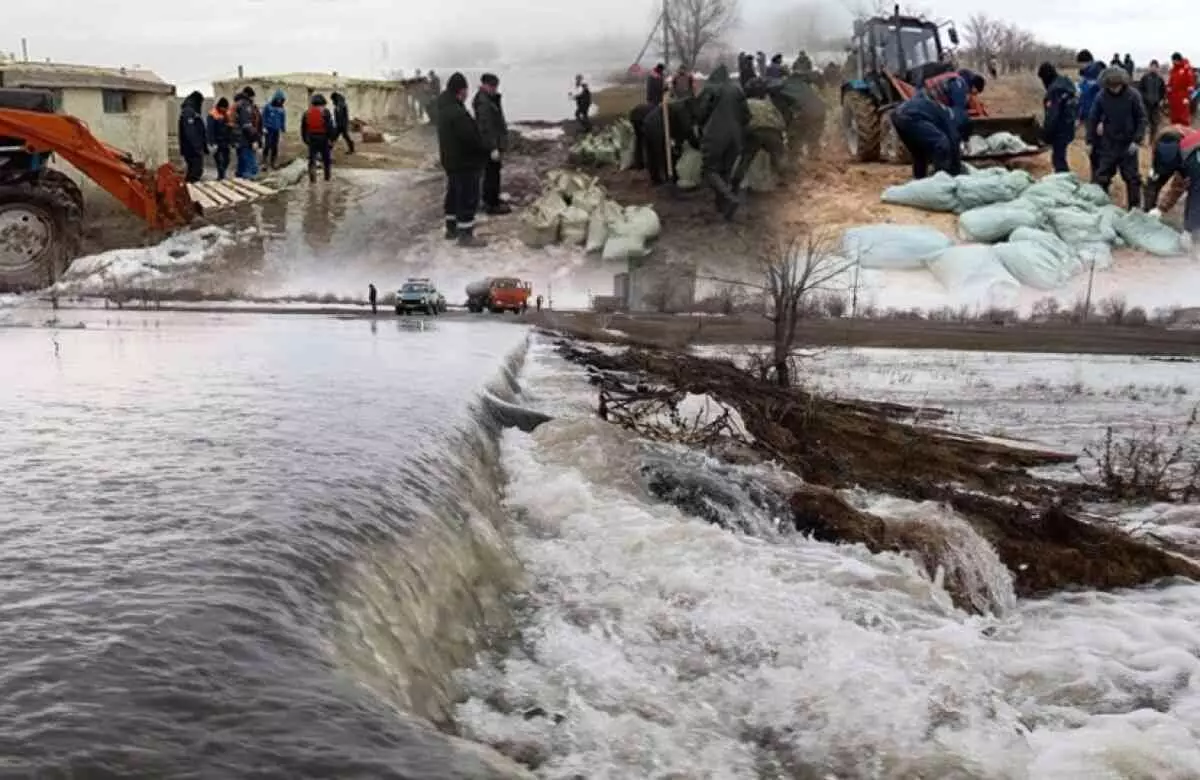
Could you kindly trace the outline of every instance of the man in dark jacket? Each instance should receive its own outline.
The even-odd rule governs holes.
[[[739,82],[743,87],[757,76],[755,69],[753,55],[743,52],[739,54],[738,60]]]
[[[1142,98],[1148,121],[1148,137],[1151,141],[1158,137],[1158,131],[1162,118],[1162,108],[1166,95],[1166,84],[1160,73],[1160,67],[1157,60],[1151,60],[1147,71],[1137,83],[1137,89]]]
[[[233,128],[231,122],[229,103],[228,98],[220,97],[207,118],[207,138],[213,149],[213,157],[216,168],[218,180],[225,180],[231,157],[230,148],[233,142]]]
[[[922,92],[918,92],[914,97],[902,103],[891,114],[891,120],[899,138],[909,152],[912,159],[913,179],[923,179],[928,175],[931,162],[936,171],[944,171],[952,175],[962,174],[962,165],[960,139],[957,123],[954,119],[951,110]]]
[[[712,72],[699,98],[698,123],[702,128],[703,179],[714,192],[717,208],[727,220],[732,218],[740,204],[731,187],[732,172],[742,149],[750,118],[746,97],[739,85],[730,79],[727,68],[722,64]]]
[[[204,158],[208,152],[206,133],[202,111],[203,103],[203,95],[197,91],[193,91],[183,100],[178,121],[178,141],[181,155],[186,163],[186,182],[198,182],[203,178]]]
[[[1051,145],[1053,169],[1057,173],[1070,172],[1067,154],[1068,148],[1075,136],[1075,119],[1077,111],[1077,98],[1075,86],[1068,78],[1060,75],[1051,63],[1043,62],[1036,73],[1045,87],[1044,104],[1043,140]]]
[[[628,117],[634,131],[634,152],[631,170],[644,170],[646,166],[644,123],[648,115],[656,110],[662,111],[660,107],[647,103],[643,103],[630,110]]]
[[[580,132],[586,134],[591,132],[591,125],[590,114],[592,103],[592,93],[582,74],[576,74],[574,86],[568,97],[575,102],[575,118]]]
[[[234,122],[237,139],[237,154],[236,177],[241,178],[252,178],[258,174],[258,161],[254,149],[255,145],[259,143],[261,135],[261,116],[254,102],[255,91],[247,85],[237,96],[234,112]]]
[[[326,106],[327,102],[323,94],[315,93],[310,100],[310,106],[302,117],[300,129],[301,137],[308,149],[308,173],[310,182],[316,182],[316,169],[317,159],[321,161],[326,182],[331,179],[332,156],[332,141],[336,132],[332,115]]]
[[[1148,121],[1141,96],[1129,86],[1129,75],[1121,68],[1108,68],[1101,75],[1102,90],[1092,107],[1086,126],[1086,139],[1094,154],[1094,167],[1092,181],[1108,191],[1114,174],[1119,172],[1126,186],[1128,199],[1128,208],[1133,209],[1142,207],[1141,187],[1142,183],[1138,163],[1138,148],[1146,133]]]
[[[1126,53],[1122,62],[1122,67],[1132,79],[1135,71],[1135,66],[1130,54]]]
[[[670,143],[668,146],[662,106],[651,107],[643,116],[640,131],[644,148],[645,167],[653,184],[660,185],[668,182],[667,154],[671,155],[671,180],[675,179],[675,169],[684,149],[683,145],[686,141],[699,150],[701,144],[692,116],[692,100],[668,101]]]
[[[474,247],[486,246],[486,242],[474,235],[475,219],[479,196],[480,177],[489,155],[475,120],[465,106],[468,90],[467,78],[460,72],[454,72],[448,80],[445,91],[439,97],[436,110],[440,162],[447,175],[447,186],[444,202],[445,234],[447,239],[456,239],[461,246]]]
[[[511,213],[511,208],[500,200],[502,156],[508,147],[508,128],[502,105],[501,96],[498,92],[499,80],[495,74],[485,73],[481,78],[480,85],[473,102],[475,119],[489,158],[485,164],[482,182],[482,202],[488,214],[498,215]]]
[[[348,154],[354,154],[355,146],[350,134],[350,116],[345,96],[338,92],[333,92],[330,97],[334,106],[333,112],[334,132],[330,142],[331,147],[335,146],[338,138],[344,138],[348,149]]]
[[[647,77],[645,88],[645,102],[654,105],[660,105],[666,92],[665,75],[665,65],[659,62]]]
[[[983,93],[987,81],[980,75],[968,69],[961,69],[937,75],[925,81],[921,90],[936,102],[949,109],[954,121],[956,130],[960,138],[965,138],[969,130],[970,117],[969,108],[971,94]]]
[[[1165,128],[1155,144],[1152,168],[1154,175],[1147,189],[1147,205],[1152,216],[1159,217],[1161,213],[1170,211],[1186,192],[1187,197],[1184,216],[1184,227],[1192,236],[1194,240],[1200,240],[1200,130],[1174,125]],[[1159,200],[1159,194],[1165,184],[1166,191]]]
[[[262,111],[262,119],[264,135],[262,162],[264,168],[273,169],[277,167],[280,136],[286,132],[286,95],[282,89],[277,89],[268,104]]]

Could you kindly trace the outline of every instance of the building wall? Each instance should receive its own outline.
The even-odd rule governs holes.
[[[277,89],[281,89],[287,97],[286,103],[288,132],[298,134],[302,115],[309,105],[309,98],[318,91],[327,98],[335,91],[345,94],[352,119],[359,119],[369,124],[405,124],[420,120],[419,107],[423,99],[415,88],[399,84],[394,85],[383,82],[376,84],[349,81],[343,86],[333,87],[325,85],[313,86],[301,84],[249,79],[248,80],[213,82],[214,95],[228,97],[232,103],[233,97],[246,85],[255,90],[255,98],[260,108],[268,103]]]
[[[102,91],[98,89],[62,89],[61,112],[76,117],[83,121],[97,138],[132,155],[134,159],[154,168],[168,161],[167,115],[174,98],[167,95],[143,93],[128,93],[127,112],[118,114],[104,113]],[[57,154],[51,166],[63,171],[81,186],[87,208],[123,208],[116,200]]]

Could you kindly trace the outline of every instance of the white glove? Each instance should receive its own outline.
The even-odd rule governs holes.
[[[1162,213],[1158,208],[1154,208],[1147,212],[1148,216],[1152,218],[1157,220],[1161,219]]]
[[[1136,143],[1131,143],[1127,150],[1127,154],[1131,156],[1138,154],[1139,150],[1139,145]]]
[[[493,149],[490,154],[490,159],[494,162],[500,162],[500,151],[497,149]]]

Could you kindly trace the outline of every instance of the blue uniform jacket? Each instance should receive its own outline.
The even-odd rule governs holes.
[[[1102,63],[1094,62],[1080,69],[1080,80],[1078,93],[1079,97],[1078,104],[1079,109],[1077,119],[1086,120],[1101,89],[1099,79],[1105,67]]]
[[[286,99],[283,90],[277,90],[274,94],[270,103],[262,109],[262,119],[263,129],[271,131],[286,132],[286,111],[281,102]],[[281,103],[277,106],[273,104],[277,101]]]
[[[1075,124],[1078,113],[1076,107],[1078,100],[1075,86],[1067,77],[1059,76],[1046,89],[1044,100],[1043,138],[1048,142],[1073,137],[1075,130]]]

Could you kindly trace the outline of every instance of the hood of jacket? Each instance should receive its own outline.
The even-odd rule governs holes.
[[[1097,62],[1092,62],[1080,68],[1080,76],[1084,79],[1098,81],[1106,67],[1101,63]]]
[[[709,76],[707,82],[716,85],[720,85],[730,80],[730,75],[727,67],[723,64],[717,66]]]
[[[182,105],[185,107],[189,107],[198,114],[201,113],[204,99],[202,94],[198,91],[193,91],[185,98]]]
[[[323,94],[317,93],[310,98],[310,106],[323,107],[327,105],[327,101]]]
[[[1104,70],[1100,77],[1100,83],[1106,90],[1110,90],[1119,93],[1129,86],[1130,81],[1128,73],[1122,68],[1116,67],[1111,67]]]
[[[1049,89],[1051,85],[1060,76],[1057,70],[1051,63],[1044,63],[1038,67],[1037,75],[1045,88]]]
[[[341,105],[345,101],[344,97],[341,93],[337,92],[333,92],[330,97],[331,101],[336,105]]]
[[[286,100],[286,95],[282,89],[277,89],[272,96],[270,103],[272,105],[282,105]]]

